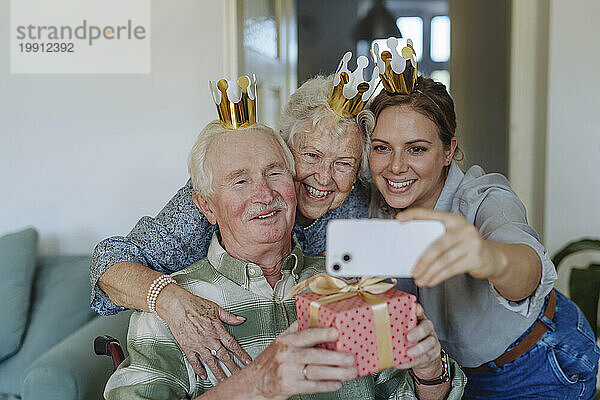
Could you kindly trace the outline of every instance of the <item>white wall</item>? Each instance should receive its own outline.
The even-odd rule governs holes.
[[[233,75],[235,60],[228,60],[223,48],[227,31],[224,20],[230,1],[194,0],[152,1],[152,75],[11,75],[8,51],[10,19],[9,0],[0,0],[0,234],[30,225],[40,230],[41,251],[48,253],[89,253],[98,240],[113,234],[126,234],[141,215],[154,215],[187,179],[185,157],[199,129],[216,115],[207,87],[207,79],[220,77],[224,70]],[[544,242],[552,252],[567,242],[585,235],[600,237],[600,129],[597,122],[600,87],[600,52],[598,48],[600,4],[597,0],[551,0],[550,5],[549,38],[547,144],[545,171],[546,186],[543,204],[532,205],[544,208]],[[542,184],[533,190],[544,190]]]
[[[548,102],[545,210],[545,245],[553,252],[567,242],[585,236],[600,237],[600,125],[598,121],[600,102],[600,53],[598,45],[600,34],[600,2],[596,0],[551,0],[550,5],[548,92]]]
[[[186,156],[199,130],[209,121],[216,118],[216,111],[209,94],[207,80],[221,77],[224,69],[224,8],[227,2],[207,0],[152,1],[152,73],[148,75],[11,75],[9,54],[10,0],[0,0],[0,234],[33,225],[40,231],[41,251],[45,253],[90,253],[95,243],[107,236],[127,233],[141,215],[155,215],[187,179]]]
[[[509,163],[509,178],[512,186],[526,206],[529,224],[543,237],[544,230],[545,168],[547,125],[548,40],[549,6],[547,0],[520,0],[512,2],[511,11],[510,80]]]

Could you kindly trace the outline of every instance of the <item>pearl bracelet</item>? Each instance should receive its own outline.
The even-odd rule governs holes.
[[[156,303],[158,296],[163,289],[168,285],[172,283],[176,283],[172,277],[168,275],[161,275],[154,280],[150,286],[146,298],[147,304],[150,312],[156,313]]]

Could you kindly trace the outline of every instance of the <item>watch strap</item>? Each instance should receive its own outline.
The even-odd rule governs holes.
[[[415,382],[420,385],[431,386],[436,385],[450,381],[449,366],[449,361],[447,353],[442,349],[441,352],[442,372],[441,375],[433,379],[429,380],[422,379],[416,376],[412,369],[408,370],[410,375]]]

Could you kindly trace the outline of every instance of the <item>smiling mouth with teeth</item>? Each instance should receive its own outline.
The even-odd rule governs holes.
[[[265,219],[270,217],[274,215],[279,211],[277,210],[275,210],[267,214],[257,216],[255,219]]]
[[[319,190],[313,187],[306,184],[303,184],[303,185],[307,192],[309,196],[309,197],[313,198],[320,199],[324,198],[330,195],[333,191],[323,190]]]
[[[387,184],[394,188],[398,189],[407,187],[411,185],[412,183],[416,181],[416,179],[409,180],[402,182],[393,182],[386,178],[385,179],[387,183]]]

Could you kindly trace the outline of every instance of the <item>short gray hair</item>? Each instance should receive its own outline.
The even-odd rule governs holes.
[[[222,135],[230,133],[232,131],[222,127],[219,121],[216,120],[209,123],[199,134],[189,154],[187,163],[194,190],[205,196],[211,196],[213,193],[213,174],[212,169],[206,164],[207,153],[210,146],[214,140]],[[244,131],[259,130],[267,133],[275,139],[281,149],[287,169],[294,177],[295,173],[295,167],[293,155],[281,136],[271,128],[263,124],[258,123],[250,127],[236,129],[236,131]]]
[[[283,137],[290,147],[294,146],[295,135],[300,132],[310,132],[316,129],[323,130],[330,128],[321,126],[322,120],[333,121],[333,132],[340,136],[353,131],[348,128],[354,128],[360,133],[362,142],[362,154],[360,162],[360,174],[364,175],[368,170],[368,157],[370,149],[370,137],[363,126],[359,118],[345,118],[335,114],[327,102],[332,89],[334,74],[326,77],[319,75],[305,82],[292,94],[280,118],[279,127]]]

